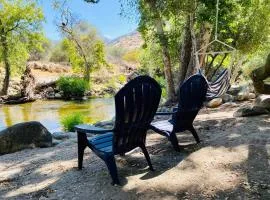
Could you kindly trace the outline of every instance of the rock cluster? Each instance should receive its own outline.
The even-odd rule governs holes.
[[[216,98],[209,101],[206,105],[209,108],[216,108],[220,106],[225,103],[232,102],[246,101],[251,99],[255,99],[256,97],[255,92],[254,94],[254,89],[250,84],[247,84],[243,85],[233,85],[228,92],[219,98]]]
[[[259,95],[256,99],[253,105],[251,106],[245,106],[238,109],[234,114],[235,117],[241,117],[252,116],[264,114],[270,114],[270,95]]]

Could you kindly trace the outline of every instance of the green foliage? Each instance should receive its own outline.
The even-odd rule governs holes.
[[[123,55],[123,60],[128,61],[126,62],[138,63],[139,61],[140,54],[140,50],[138,49],[133,49],[135,50],[131,50],[127,52]]]
[[[155,75],[159,76],[163,75],[163,66],[161,50],[159,45],[155,43],[151,43],[149,42],[147,46],[142,50],[139,58],[140,60],[140,67],[139,69],[140,73],[145,74],[147,74],[151,76],[155,76]]]
[[[65,77],[59,77],[61,78],[57,81],[57,85],[62,92],[63,90],[63,94],[64,98],[69,99],[73,97],[80,98],[84,96],[84,94],[89,87],[89,83],[82,79],[83,78],[72,76],[67,76]]]
[[[120,0],[123,6],[126,6],[127,14],[131,10],[138,10],[140,17],[139,30],[142,34],[145,41],[145,45],[144,54],[140,56],[141,67],[140,72],[161,76],[163,71],[162,66],[161,54],[162,50],[159,43],[161,35],[155,26],[157,19],[162,18],[166,38],[161,38],[168,42],[169,52],[173,66],[180,66],[181,53],[180,51],[183,39],[184,27],[187,18],[191,15],[196,16],[194,20],[195,24],[194,27],[196,38],[199,45],[203,32],[203,28],[206,23],[210,24],[211,39],[214,39],[216,12],[216,1],[202,0],[195,1],[181,0],[170,0],[166,1],[160,0],[151,1],[147,0]],[[254,1],[232,0],[219,1],[218,39],[224,41],[239,50],[236,60],[234,64],[236,73],[241,66],[246,75],[255,68],[259,66],[264,59],[265,52],[269,53],[270,43],[270,5],[268,0]],[[231,57],[229,55],[224,62],[224,67],[228,67],[230,62]],[[218,66],[218,62],[222,59],[218,58],[214,63],[214,67]],[[224,47],[220,46],[215,47],[221,51]],[[154,4],[155,9],[151,9],[150,3]],[[244,62],[244,67],[240,64]]]
[[[67,50],[65,44],[64,46],[64,42],[61,42],[57,44],[52,48],[52,50],[49,60],[52,62],[69,62],[69,58]]]
[[[218,36],[220,39],[225,41],[236,48],[243,53],[249,53],[257,51],[268,39],[270,31],[270,12],[269,14],[270,5],[268,0],[256,1],[247,1],[230,0],[226,1],[220,1],[219,4]],[[198,27],[204,22],[210,22],[214,28],[215,24],[216,1],[212,1],[200,0],[197,12],[198,20]],[[214,34],[214,29],[213,27],[212,34]]]
[[[126,76],[124,75],[119,75],[118,78],[118,82],[121,84],[125,84],[127,80]]]
[[[3,44],[5,43],[7,46],[6,52],[11,66],[11,73],[16,74],[21,72],[24,70],[26,62],[29,57],[29,53],[34,50],[41,50],[44,39],[41,26],[44,19],[43,13],[41,8],[39,8],[35,0],[15,0],[11,1],[7,0],[0,0],[0,37],[2,42],[0,44],[0,62],[4,60],[4,49]]]
[[[158,82],[161,87],[162,91],[162,96],[163,98],[167,98],[166,83],[166,81],[164,77],[162,76],[156,76],[154,77],[157,82]]]
[[[82,73],[84,70],[84,61],[81,55],[79,55],[79,54],[74,43],[66,38],[62,41],[62,43],[63,49],[68,59],[70,64],[71,64],[73,72],[78,73]]]
[[[80,113],[73,113],[75,114],[71,114],[66,116],[61,119],[61,123],[65,131],[75,132],[74,128],[76,125],[83,124],[84,122],[84,116]]]
[[[49,61],[53,47],[53,45],[51,41],[49,39],[45,38],[43,39],[45,40],[41,41],[41,45],[40,47],[42,48],[36,48],[31,50],[30,55],[30,56],[29,60],[32,61],[38,61],[40,60],[45,61]]]
[[[100,68],[101,66],[106,65],[104,45],[103,41],[99,37],[95,28],[86,22],[82,21],[73,27],[66,28],[65,26],[62,31],[66,37],[63,41],[63,44],[67,52],[72,67],[75,72],[83,72],[85,77],[89,78],[89,73]]]
[[[126,51],[125,49],[114,46],[110,46],[106,48],[106,53],[108,57],[112,57],[116,59],[121,59]]]

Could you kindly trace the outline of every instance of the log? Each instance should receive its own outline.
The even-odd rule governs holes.
[[[9,105],[18,104],[22,104],[32,102],[34,102],[36,99],[33,98],[33,99],[26,97],[20,97],[22,98],[13,99],[9,99],[3,100],[2,98],[2,103],[5,104],[11,104]]]

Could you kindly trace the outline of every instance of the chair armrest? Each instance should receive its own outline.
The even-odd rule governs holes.
[[[110,132],[112,132],[115,130],[111,129],[106,129],[94,126],[93,125],[81,124],[82,125],[77,125],[74,127],[77,132],[80,133],[87,133],[98,134],[102,134]]]
[[[155,116],[156,115],[171,115],[177,112],[156,112]]]

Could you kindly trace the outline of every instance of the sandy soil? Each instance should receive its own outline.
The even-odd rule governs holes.
[[[7,155],[0,156],[0,199],[105,199],[180,199],[270,199],[270,115],[245,118],[233,118],[233,112],[238,108],[220,108],[215,110],[203,110],[196,120],[195,125],[203,142],[199,145],[195,145],[191,134],[187,132],[178,134],[180,144],[186,146],[182,152],[175,152],[166,138],[154,133],[149,133],[147,140],[147,145],[155,170],[154,172],[149,171],[145,160],[140,150],[129,153],[124,157],[117,157],[117,163],[122,186],[112,186],[105,164],[88,149],[85,156],[84,167],[82,171],[77,171],[77,161],[76,138],[71,139],[53,148],[41,149],[30,149]]]

